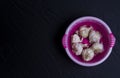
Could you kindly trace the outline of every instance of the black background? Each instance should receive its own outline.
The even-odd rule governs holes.
[[[119,50],[120,44],[120,1],[112,0],[58,0],[3,0],[1,1],[0,2],[0,17],[1,21],[0,30],[0,69],[1,73],[0,74],[0,78],[107,78],[120,77],[120,48]],[[61,41],[63,35],[66,29],[71,22],[77,18],[82,16],[94,16],[100,18],[106,22],[110,27],[117,40],[114,48],[109,58],[103,63],[97,66],[93,67],[83,67],[76,64],[70,60],[62,46]]]

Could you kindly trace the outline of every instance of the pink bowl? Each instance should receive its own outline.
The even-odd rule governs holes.
[[[72,22],[68,27],[62,39],[62,43],[64,48],[65,49],[67,54],[70,58],[72,60],[79,65],[90,67],[91,66],[95,66],[102,63],[103,62],[108,58],[111,53],[113,47],[115,43],[115,39],[116,40],[109,27],[105,22],[98,18],[90,16],[84,16],[86,17],[81,17]],[[87,62],[82,59],[81,56],[77,56],[72,52],[71,43],[71,35],[81,26],[83,25],[88,25],[93,26],[94,29],[98,31],[102,34],[102,39],[101,39],[103,43],[104,47],[104,49],[103,53],[96,55],[91,61]]]

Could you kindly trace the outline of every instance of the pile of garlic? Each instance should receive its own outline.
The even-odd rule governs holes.
[[[86,25],[81,26],[77,31],[76,29],[76,32],[71,36],[71,40],[72,48],[73,52],[78,56],[79,55],[81,55],[84,61],[89,61],[93,59],[95,55],[103,52],[104,48],[102,43],[100,43],[101,36],[100,32],[97,31],[92,28],[92,26],[87,27],[89,26]],[[86,44],[84,44],[82,43],[84,38],[87,38],[89,41],[90,45]]]

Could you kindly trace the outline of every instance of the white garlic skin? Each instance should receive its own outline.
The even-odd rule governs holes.
[[[77,30],[76,29],[75,34],[79,35],[79,31]]]
[[[82,53],[82,57],[84,61],[89,61],[93,59],[94,55],[95,55],[93,50],[90,48],[86,48],[88,49],[84,49]]]
[[[103,52],[104,48],[103,49],[103,44],[101,43],[97,43],[99,42],[95,43],[92,45],[92,48],[96,54],[101,53]]]
[[[89,41],[90,43],[99,42],[101,38],[101,34],[97,31],[91,30],[89,36]]]
[[[74,53],[77,55],[81,55],[82,51],[83,51],[83,47],[81,43],[74,43],[73,45],[72,43],[72,48]]]
[[[81,42],[80,37],[76,34],[74,34],[71,39],[72,44],[73,43],[77,43]]]
[[[79,29],[79,35],[83,37],[83,38],[87,38],[91,29],[93,28],[91,27],[87,27],[85,26],[87,25],[83,26]]]

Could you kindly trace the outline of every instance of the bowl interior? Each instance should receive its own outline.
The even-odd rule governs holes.
[[[77,60],[84,63],[94,63],[99,61],[103,58],[105,57],[108,52],[110,48],[109,46],[110,44],[109,33],[107,29],[103,24],[98,21],[91,19],[87,19],[89,20],[85,20],[78,22],[75,23],[73,27],[72,25],[72,29],[71,27],[70,30],[68,32],[68,40],[67,41],[68,45],[68,49],[72,56]],[[82,56],[77,56],[73,53],[75,52],[72,52],[71,43],[71,35],[73,35],[77,29],[79,29],[80,26],[82,26],[85,25],[91,26],[96,30],[100,32],[102,36],[101,40],[103,43],[104,47],[104,51],[100,54],[96,55],[92,60],[87,62],[82,59]]]

